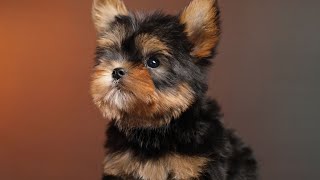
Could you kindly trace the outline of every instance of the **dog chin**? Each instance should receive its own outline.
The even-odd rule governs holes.
[[[135,98],[134,97],[132,93],[125,91],[119,88],[112,88],[111,90],[106,97],[107,102],[108,102],[113,106],[120,110],[125,111],[129,109],[133,102]]]

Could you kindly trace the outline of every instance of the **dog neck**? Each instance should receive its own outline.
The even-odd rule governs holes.
[[[189,108],[178,118],[171,121],[168,125],[155,128],[135,128],[127,130],[121,130],[114,121],[109,126],[107,132],[107,137],[108,139],[105,146],[109,152],[117,152],[126,150],[130,150],[139,156],[148,157],[158,157],[166,154],[170,152],[177,152],[183,154],[197,154],[201,153],[204,154],[211,151],[209,149],[219,146],[219,139],[222,139],[224,135],[222,124],[220,121],[220,109],[215,101],[203,100],[197,101]],[[215,137],[218,141],[212,141],[215,142],[209,145],[208,144],[209,137]]]

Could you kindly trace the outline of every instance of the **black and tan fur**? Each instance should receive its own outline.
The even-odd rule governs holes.
[[[146,14],[129,12],[121,0],[94,0],[92,15],[98,34],[96,56],[96,64],[93,71],[91,91],[94,102],[101,111],[104,117],[110,121],[107,131],[106,154],[104,162],[104,180],[191,180],[195,179],[204,180],[257,180],[256,162],[250,149],[231,131],[225,128],[221,122],[220,108],[214,100],[208,99],[205,95],[207,90],[206,77],[206,71],[210,64],[210,60],[215,54],[215,50],[219,41],[220,31],[219,11],[217,1],[213,0],[193,0],[178,16],[166,15],[160,12]],[[121,74],[114,75],[120,67]]]

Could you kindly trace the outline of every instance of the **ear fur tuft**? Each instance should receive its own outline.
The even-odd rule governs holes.
[[[187,34],[189,39],[194,45],[194,47],[191,54],[198,58],[207,58],[212,56],[212,53],[219,41],[220,34],[219,19],[219,11],[218,7],[217,0],[193,0],[189,5],[189,6],[184,9],[180,16],[180,22],[186,26],[185,31]]]
[[[110,23],[114,21],[116,16],[123,15],[128,15],[128,11],[122,0],[94,0],[92,10],[92,17],[96,28],[98,32],[101,32],[107,29],[108,29]]]

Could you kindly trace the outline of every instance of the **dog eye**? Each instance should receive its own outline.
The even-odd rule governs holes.
[[[160,66],[160,62],[157,58],[153,57],[151,59],[150,57],[147,61],[147,66],[151,68],[156,68]]]

